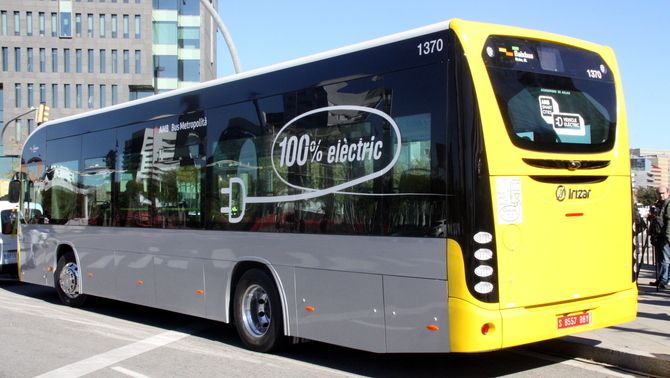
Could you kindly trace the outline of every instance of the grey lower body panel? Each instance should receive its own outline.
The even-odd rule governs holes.
[[[234,232],[115,228],[80,226],[33,225],[24,228],[21,240],[21,280],[53,286],[57,247],[67,245],[74,251],[80,267],[83,293],[91,294],[223,321],[230,321],[232,274],[237,263],[244,261],[254,261],[269,266],[281,294],[285,317],[285,332],[289,335],[377,352],[445,352],[449,350],[448,339],[446,260],[446,239]]]

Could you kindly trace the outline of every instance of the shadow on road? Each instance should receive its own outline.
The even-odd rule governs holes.
[[[527,376],[536,376],[531,370],[556,364],[567,359],[558,357],[540,358],[531,356],[523,350],[514,348],[501,351],[467,354],[377,354],[340,347],[317,342],[302,342],[288,347],[275,356],[353,374],[368,376],[401,377],[411,376],[416,377],[454,376],[485,377],[519,374]],[[81,310],[113,317],[166,330],[179,330],[187,325],[197,324],[200,330],[192,336],[213,341],[237,348],[243,348],[236,333],[234,326],[219,322],[108,299],[90,297]],[[0,277],[0,290],[40,300],[49,304],[60,305],[54,289],[37,285],[27,284]]]

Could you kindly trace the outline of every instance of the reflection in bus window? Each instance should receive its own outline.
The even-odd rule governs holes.
[[[12,230],[15,224],[16,218],[16,213],[12,210],[2,210],[0,213],[0,221],[2,228],[2,234],[8,235],[12,233]]]
[[[50,180],[46,185],[45,190],[48,200],[50,200],[49,206],[51,223],[56,224],[71,224],[76,221],[79,217],[77,202],[77,190],[78,160],[67,161],[53,162],[47,172],[47,176]]]
[[[84,159],[84,170],[82,173],[82,182],[81,187],[83,195],[83,203],[82,208],[84,212],[84,218],[88,220],[88,225],[107,226],[112,226],[111,196],[112,192],[112,176],[113,158],[113,154],[105,158]]]
[[[155,174],[153,182],[153,201],[156,211],[152,226],[162,228],[200,228],[202,224],[201,199],[201,184],[203,171],[205,164],[205,127],[190,130],[156,132],[154,142],[155,154],[153,170]]]
[[[144,129],[141,125],[122,128],[118,129],[117,136],[119,152],[117,167],[119,186],[118,204],[119,226],[136,227],[151,227],[150,213],[149,186],[149,179],[151,172],[151,167],[153,139],[153,129]]]
[[[440,75],[438,66],[420,68],[412,71],[358,79],[286,94],[253,103],[243,103],[211,111],[208,116],[219,123],[211,126],[212,133],[210,170],[210,228],[279,232],[385,235],[446,236],[435,232],[436,226],[444,222],[446,215],[444,172],[443,115],[432,113],[445,98],[437,86],[424,85],[416,89],[415,77],[424,75],[432,77]],[[401,148],[398,157],[396,134],[387,121],[372,113],[357,110],[317,111],[304,115],[307,111],[335,106],[340,104],[378,110],[393,117],[402,136]],[[303,199],[299,198],[301,194],[328,189],[364,177],[370,177],[388,166],[397,156],[391,176],[364,180],[343,190]],[[433,94],[419,101],[410,95],[418,90]],[[246,190],[246,198],[261,198],[259,202],[242,203],[241,186]],[[230,222],[225,208],[234,219],[244,210],[244,217],[238,222]],[[377,146],[374,154],[362,152],[365,145],[373,146]],[[244,185],[231,185],[231,178],[240,179]],[[280,196],[286,199],[273,201],[266,199]],[[263,127],[257,124],[256,119],[262,119]]]
[[[76,225],[81,222],[81,216],[79,204],[80,191],[78,186],[79,170],[79,157],[81,149],[81,137],[71,137],[47,142],[47,147],[50,153],[43,190],[45,194],[45,216],[50,219],[51,224],[69,224]]]
[[[215,119],[209,127],[211,142],[209,153],[210,159],[211,175],[209,192],[211,200],[210,213],[210,228],[220,229],[229,227],[227,215],[222,214],[220,210],[223,207],[229,207],[234,216],[240,211],[239,194],[236,190],[233,196],[237,199],[230,205],[228,195],[222,195],[221,190],[230,186],[230,178],[239,177],[243,180],[249,195],[254,195],[263,188],[258,184],[259,171],[266,172],[259,165],[259,159],[255,143],[262,143],[262,131],[257,121],[258,116],[254,107],[251,103],[243,103],[215,110],[209,114],[209,119]],[[239,224],[233,227],[246,229],[254,223],[247,220],[248,223]],[[246,211],[252,212],[256,209],[252,208]]]

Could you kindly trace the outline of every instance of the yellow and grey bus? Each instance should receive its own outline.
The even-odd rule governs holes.
[[[626,117],[617,64],[611,48],[538,31],[453,20],[95,111],[48,122],[35,130],[24,143],[20,180],[12,183],[13,198],[26,207],[19,233],[19,274],[22,281],[54,287],[64,304],[79,307],[90,294],[235,324],[244,345],[256,351],[273,351],[290,339],[309,339],[375,352],[470,352],[494,350],[627,322],[635,318],[637,297],[631,249],[631,196]]]

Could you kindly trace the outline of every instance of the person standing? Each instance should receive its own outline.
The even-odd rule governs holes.
[[[659,268],[657,270],[657,280],[649,283],[664,289],[670,284],[670,205],[670,197],[667,186],[661,186],[658,190],[658,194],[660,198],[658,204],[659,212],[656,216],[662,225],[661,233],[657,238],[654,246],[656,250],[657,262]]]

